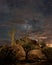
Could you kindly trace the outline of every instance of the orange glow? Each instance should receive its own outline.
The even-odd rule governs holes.
[[[46,44],[47,47],[52,47],[52,44]]]

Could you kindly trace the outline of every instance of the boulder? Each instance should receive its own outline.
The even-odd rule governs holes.
[[[13,46],[12,45],[13,53],[17,54],[16,55],[17,60],[21,60],[19,61],[24,60],[25,60],[26,56],[26,55],[25,51],[21,45],[17,44]]]
[[[29,51],[27,55],[28,59],[29,60],[33,61],[37,61],[41,59],[45,59],[45,55],[40,51],[42,50],[37,49]]]
[[[6,45],[1,47],[0,50],[0,64],[1,62],[4,63],[11,63],[15,62],[19,60],[20,61],[25,60],[26,56],[26,54],[22,46],[18,44],[14,45]]]

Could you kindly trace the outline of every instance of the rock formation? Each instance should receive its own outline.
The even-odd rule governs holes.
[[[35,61],[37,61],[41,59],[45,59],[46,57],[45,56],[41,51],[41,50],[36,49],[34,50],[29,51],[27,55],[28,55],[28,60]]]
[[[14,45],[12,48],[14,53],[16,53],[16,56],[17,60],[25,60],[26,54],[22,46],[18,44]]]

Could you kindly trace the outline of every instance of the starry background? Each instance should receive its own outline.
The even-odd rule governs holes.
[[[0,40],[9,40],[10,39],[9,35],[8,31],[9,33],[14,27],[16,30],[16,38],[20,38],[18,37],[25,35],[23,34],[28,32],[30,35],[31,36],[32,35],[33,36],[37,35],[38,36],[44,36],[48,37],[49,42],[52,42],[52,0],[0,0]]]

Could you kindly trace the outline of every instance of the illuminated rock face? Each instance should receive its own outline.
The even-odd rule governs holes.
[[[13,51],[16,55],[17,60],[25,60],[26,56],[26,54],[22,46],[18,44],[13,46],[12,47]]]
[[[36,61],[37,58],[37,60],[45,58],[45,55],[40,51],[42,50],[35,49],[37,50],[32,50],[28,52],[28,60],[35,61]]]

